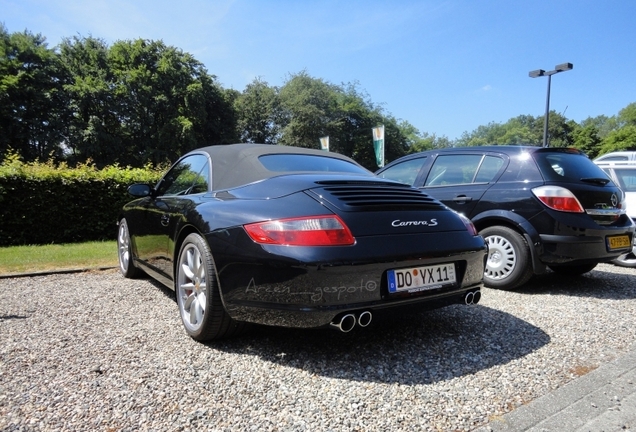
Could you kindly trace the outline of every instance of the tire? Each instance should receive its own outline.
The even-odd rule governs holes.
[[[131,241],[126,219],[124,217],[119,223],[117,242],[118,244],[118,255],[120,271],[124,277],[134,279],[143,275],[143,271],[136,267],[134,263]]]
[[[597,263],[593,263],[591,264],[564,265],[556,266],[558,265],[552,266],[548,266],[551,270],[557,273],[570,276],[576,276],[581,275],[590,271],[594,269],[597,265]]]
[[[508,290],[516,288],[526,283],[533,276],[533,270],[530,258],[530,252],[527,243],[521,234],[507,227],[501,226],[493,226],[483,229],[480,233],[484,238],[489,248],[487,260],[484,275],[484,284],[489,287]]]
[[[236,335],[244,330],[246,324],[232,319],[226,312],[221,299],[215,270],[210,249],[204,238],[198,234],[193,233],[186,237],[180,249],[177,263],[175,285],[176,296],[182,322],[187,333],[194,339],[200,341],[207,341]]]

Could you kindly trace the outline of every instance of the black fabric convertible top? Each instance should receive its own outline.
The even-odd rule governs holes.
[[[333,152],[289,146],[260,144],[230,144],[228,145],[218,145],[206,147],[195,150],[190,154],[203,152],[208,153],[212,161],[212,181],[214,190],[222,190],[244,185],[268,178],[290,173],[290,171],[280,172],[268,170],[259,160],[260,156],[272,154],[303,154],[329,158],[334,158],[351,163],[363,170],[368,172],[367,170],[348,157]]]

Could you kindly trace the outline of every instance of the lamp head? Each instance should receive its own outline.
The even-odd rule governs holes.
[[[545,71],[541,69],[537,69],[539,70],[534,70],[529,72],[529,76],[533,78],[537,77],[544,76]]]
[[[555,66],[555,70],[559,72],[571,70],[573,69],[573,64],[571,63],[565,63]]]

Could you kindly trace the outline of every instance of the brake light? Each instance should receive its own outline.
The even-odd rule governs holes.
[[[542,186],[532,189],[532,191],[537,198],[545,205],[552,209],[560,211],[578,213],[583,213],[585,212],[581,204],[571,191],[565,188],[557,186]]]
[[[349,229],[340,218],[334,215],[308,217],[274,220],[244,225],[245,230],[253,241],[263,244],[298,246],[325,246],[348,245],[354,244],[355,240]]]

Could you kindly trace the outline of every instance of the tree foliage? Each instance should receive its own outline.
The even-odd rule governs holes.
[[[26,31],[18,33],[9,34],[4,26],[0,26],[0,157],[10,149],[16,151],[27,161],[54,156],[59,156],[60,150],[59,144],[64,141],[65,130],[68,116],[66,98],[63,88],[65,79],[59,59],[53,50],[49,49],[43,36]]]
[[[68,146],[77,160],[91,159],[99,165],[115,163],[139,166],[149,161],[155,164],[174,159],[183,153],[202,145],[231,141],[234,136],[234,129],[227,112],[231,112],[230,104],[226,99],[223,91],[200,63],[191,55],[157,41],[138,40],[117,42],[109,49],[103,41],[92,38],[74,38],[64,40],[61,46],[61,55],[72,79],[66,90],[70,94],[74,114]]]
[[[383,113],[359,87],[357,83],[335,85],[313,77],[304,71],[290,76],[281,88],[270,87],[264,82],[258,79],[252,82],[238,98],[235,107],[237,111],[239,132],[244,140],[251,142],[260,142],[311,148],[319,148],[320,138],[329,136],[330,150],[353,158],[371,170],[377,169],[372,143],[372,128],[383,124],[385,128],[385,156],[388,161],[406,154],[409,148],[409,138],[403,133],[401,125],[392,117]]]
[[[332,115],[337,112],[337,87],[322,80],[312,78],[305,71],[291,77],[280,90],[279,95],[282,110],[281,121],[282,132],[279,144],[302,147],[317,147],[319,137],[329,135],[329,127],[335,121],[340,121]]]
[[[636,151],[636,103],[631,103],[620,111],[614,122],[615,126],[604,138],[600,143],[600,149],[599,154],[603,154],[615,151],[626,151],[624,150]]]
[[[234,105],[237,117],[237,132],[242,142],[255,143],[274,144],[278,142],[281,133],[280,128],[281,123],[280,118],[281,113],[280,102],[278,95],[278,89],[274,87],[269,87],[267,83],[258,78],[248,84],[242,94],[237,95]]]
[[[516,144],[543,145],[544,116],[520,115],[502,123],[491,122],[463,135],[455,140],[417,129],[408,121],[395,118],[373,102],[357,82],[337,85],[311,76],[305,71],[289,75],[281,87],[272,86],[258,77],[242,91],[222,88],[204,66],[191,55],[161,42],[143,39],[118,41],[109,47],[102,39],[76,36],[64,39],[58,47],[49,49],[44,36],[26,31],[11,34],[0,24],[0,157],[14,151],[25,161],[49,159],[72,164],[93,163],[99,167],[115,164],[136,167],[173,161],[185,152],[200,146],[238,142],[251,142],[319,148],[319,138],[329,136],[331,150],[351,157],[371,170],[377,169],[372,143],[372,127],[385,126],[385,160],[391,161],[405,154],[441,147]],[[550,112],[548,128],[549,146],[578,147],[592,157],[615,150],[636,150],[636,103],[631,103],[616,115],[591,117],[577,123],[556,112]]]
[[[157,164],[174,159],[185,152],[203,145],[233,142],[237,140],[232,95],[221,88],[200,62],[191,55],[157,41],[138,40],[117,42],[110,47],[100,39],[75,37],[64,39],[57,50],[47,49],[44,37],[27,32],[10,34],[2,26],[0,34],[0,150],[4,155],[11,147],[27,160],[52,158],[77,163],[91,160],[100,167],[115,163],[140,167],[149,162]]]

